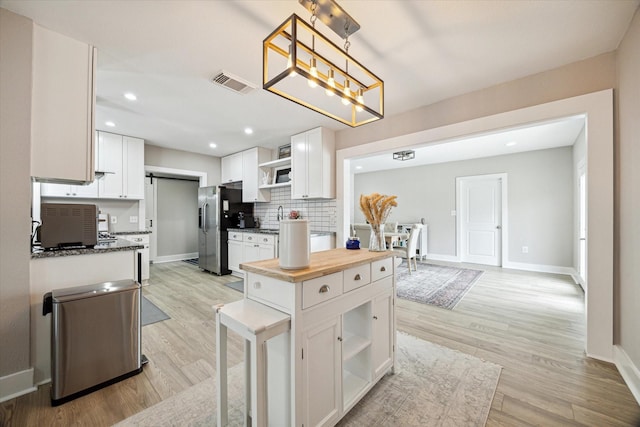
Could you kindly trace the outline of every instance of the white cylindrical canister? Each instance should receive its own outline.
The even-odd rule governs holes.
[[[302,269],[308,267],[310,263],[310,228],[309,221],[305,219],[295,219],[291,220],[280,220],[279,243],[279,264],[281,269]]]

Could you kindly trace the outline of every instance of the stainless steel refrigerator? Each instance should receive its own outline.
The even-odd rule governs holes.
[[[242,203],[242,190],[220,186],[200,187],[198,200],[199,206],[198,234],[199,238],[199,268],[219,275],[230,274],[228,267],[228,253],[227,248],[228,228],[239,228],[240,218],[253,217],[253,203]]]

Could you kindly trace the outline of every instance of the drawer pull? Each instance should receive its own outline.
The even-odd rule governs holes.
[[[341,342],[343,341],[342,337],[337,337],[337,340]]]
[[[263,238],[263,242],[267,242],[270,240],[267,238]]]
[[[319,293],[325,293],[329,292],[330,288],[329,286],[325,284],[319,288]]]
[[[382,266],[380,269],[381,272],[385,272],[386,270],[385,266]]]
[[[374,315],[373,318],[374,320],[378,320],[378,317]]]
[[[256,289],[260,289],[261,288],[261,284],[258,280],[258,282],[254,282],[253,286],[255,290]]]
[[[360,274],[356,274],[356,276],[354,278],[355,281],[357,281],[361,280],[361,278]]]
[[[251,237],[247,237],[247,240],[253,240],[253,238]]]

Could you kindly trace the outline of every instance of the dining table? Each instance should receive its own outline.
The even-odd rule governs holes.
[[[403,241],[407,240],[409,236],[409,233],[403,232],[385,232],[384,235],[386,244],[388,248],[392,248],[399,245]]]

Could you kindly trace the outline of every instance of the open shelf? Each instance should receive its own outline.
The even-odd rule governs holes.
[[[269,168],[285,166],[289,166],[291,163],[291,157],[285,157],[287,158],[282,158],[259,164],[258,166],[262,168]]]
[[[371,339],[368,339],[364,337],[350,333],[345,331],[344,335],[343,348],[343,360],[345,361],[349,360],[361,351],[368,347],[371,343]]]
[[[287,181],[289,182],[286,182],[274,184],[261,185],[260,184],[259,189],[269,189],[273,188],[286,187],[291,186],[291,181]]]
[[[343,373],[343,405],[346,407],[350,406],[354,403],[354,399],[369,385],[369,381],[356,375],[349,371],[345,370]]]

